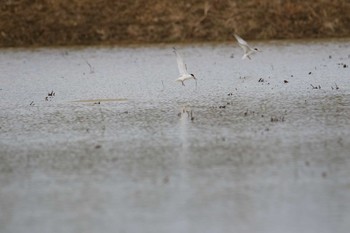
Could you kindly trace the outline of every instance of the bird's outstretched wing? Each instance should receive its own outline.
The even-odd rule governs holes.
[[[177,51],[176,48],[173,48],[173,50],[177,57],[177,62],[180,75],[188,74],[186,65],[185,64],[181,56]]]
[[[244,53],[244,56],[241,58],[244,59],[247,57],[250,59],[249,55],[250,55],[249,53],[254,50],[248,45],[248,43],[239,36],[237,34],[233,34],[239,44],[239,46],[243,49]]]
[[[248,43],[239,36],[237,34],[233,34],[236,39],[237,40],[239,44],[247,46],[249,46]]]

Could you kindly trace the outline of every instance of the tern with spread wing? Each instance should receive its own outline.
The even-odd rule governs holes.
[[[177,63],[180,75],[178,79],[175,81],[180,82],[181,82],[183,86],[185,86],[184,81],[191,79],[195,79],[193,80],[197,81],[196,77],[192,74],[188,73],[186,64],[184,62],[181,56],[177,51],[176,48],[173,48],[173,50],[177,57]]]
[[[259,49],[250,47],[247,42],[240,37],[236,34],[233,34],[237,41],[239,45],[243,50],[244,52],[244,56],[243,54],[242,59],[249,58],[247,59],[251,59],[251,57],[250,56],[257,52],[261,52],[260,51]]]

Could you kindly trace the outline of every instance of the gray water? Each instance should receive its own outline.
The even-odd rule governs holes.
[[[350,40],[330,40],[301,42],[250,42],[264,52],[255,55],[252,60],[241,60],[242,51],[234,44],[177,45],[187,64],[188,70],[198,78],[197,87],[192,79],[186,82],[184,87],[174,81],[178,75],[176,60],[170,45],[143,47],[80,48],[40,49],[33,50],[7,49],[0,53],[0,232],[192,232],[307,233],[350,232],[350,67]],[[47,96],[52,90],[55,96]]]

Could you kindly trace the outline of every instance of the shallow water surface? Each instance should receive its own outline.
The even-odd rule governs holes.
[[[249,60],[241,60],[241,49],[230,44],[178,46],[187,64],[188,70],[198,78],[198,86],[190,79],[184,87],[174,81],[178,75],[176,60],[170,46],[129,48],[110,48],[14,50],[3,50],[0,56],[0,195],[0,232],[247,232],[272,233],[305,232],[310,233],[349,232],[350,226],[350,67],[350,41],[339,41],[255,43],[263,51]]]

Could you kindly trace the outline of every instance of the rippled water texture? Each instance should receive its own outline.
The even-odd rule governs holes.
[[[174,81],[178,75],[176,61],[171,46],[150,47],[14,50],[1,50],[0,59],[0,232],[176,232],[309,233],[350,232],[350,41],[280,42],[251,43],[263,51],[249,60],[241,60],[242,50],[234,44],[177,46],[187,63],[188,70],[198,78],[198,86],[190,79],[184,87]]]

